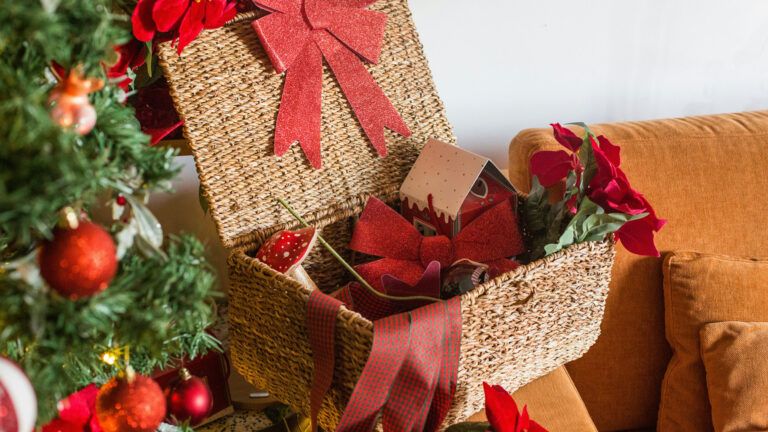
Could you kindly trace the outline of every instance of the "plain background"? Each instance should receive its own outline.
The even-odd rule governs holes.
[[[768,107],[768,1],[764,0],[435,0],[410,0],[413,15],[436,83],[461,146],[493,158],[502,168],[507,166],[507,144],[521,128],[545,127],[552,122],[582,121],[591,123],[659,118],[763,109]],[[180,157],[183,171],[175,182],[176,195],[157,194],[150,204],[168,232],[186,231],[195,233],[209,245],[211,260],[224,276],[224,253],[212,224],[199,208],[197,179],[191,157]]]

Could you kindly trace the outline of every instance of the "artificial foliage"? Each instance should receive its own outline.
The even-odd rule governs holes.
[[[585,123],[571,123],[585,131],[582,137],[556,123],[552,125],[555,138],[564,149],[555,151],[539,151],[531,157],[532,188],[523,206],[523,214],[530,247],[529,260],[538,259],[576,243],[602,240],[614,233],[616,238],[629,251],[640,255],[659,256],[653,237],[665,224],[664,219],[659,219],[648,200],[630,185],[628,178],[620,168],[621,160],[619,147],[614,145],[604,135],[596,136]]]
[[[185,355],[193,357],[219,345],[204,329],[213,322],[214,274],[205,259],[203,245],[192,236],[165,237],[145,204],[151,192],[169,189],[170,181],[177,173],[172,149],[149,146],[149,138],[141,132],[132,108],[124,103],[130,93],[115,85],[123,79],[107,79],[106,68],[117,60],[115,48],[131,39],[130,14],[135,3],[127,0],[0,0],[0,145],[0,354],[18,362],[35,386],[39,404],[38,424],[43,424],[56,415],[56,402],[91,383],[104,384],[129,362],[138,373],[146,374]],[[120,244],[118,273],[104,292],[74,301],[56,294],[38,275],[37,250],[44,240],[50,238],[65,208],[94,219],[99,208],[110,208],[119,197],[130,208],[118,217],[98,219]],[[107,86],[89,96],[98,116],[94,130],[82,136],[51,121],[49,97],[57,82],[52,71],[57,67],[66,71],[78,68],[85,76],[103,79]],[[104,354],[114,353],[115,362],[104,362]]]

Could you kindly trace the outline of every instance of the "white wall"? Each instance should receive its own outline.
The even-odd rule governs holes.
[[[543,127],[552,122],[584,121],[589,123],[656,118],[768,108],[768,0],[409,0],[439,90],[461,146],[494,158],[502,166],[507,166],[507,146],[512,137],[522,128]],[[210,245],[211,254],[219,270],[224,272],[224,254],[211,223],[198,206],[196,173],[190,157],[181,157],[184,170],[176,182],[176,195],[155,195],[151,204],[168,231],[194,231]]]
[[[728,112],[768,108],[768,0],[410,0],[413,13],[436,83],[461,146],[490,156],[503,166],[507,165],[507,143],[522,128],[543,127],[552,122],[584,121],[590,123]]]

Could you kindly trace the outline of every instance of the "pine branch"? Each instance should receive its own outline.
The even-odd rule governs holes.
[[[117,371],[99,359],[101,354],[116,347],[130,347],[132,365],[138,372],[148,374],[156,368],[165,366],[171,360],[187,354],[193,357],[219,347],[217,341],[205,331],[214,318],[211,301],[211,290],[214,280],[213,272],[205,260],[203,246],[192,237],[171,238],[167,251],[167,260],[159,257],[143,258],[134,253],[122,260],[120,271],[107,290],[90,298],[77,301],[68,300],[49,290],[44,284],[34,286],[6,275],[0,276],[0,339],[6,343],[0,349],[19,362],[38,390],[41,417],[45,419],[55,414],[56,401],[92,382],[103,383]]]

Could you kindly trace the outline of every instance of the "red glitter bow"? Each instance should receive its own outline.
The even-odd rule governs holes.
[[[275,153],[281,157],[295,141],[299,142],[305,154],[314,168],[321,168],[320,140],[323,57],[327,61],[361,126],[379,155],[386,156],[387,152],[384,131],[384,126],[406,137],[412,133],[390,101],[360,61],[358,56],[373,64],[378,62],[385,30],[387,17],[384,13],[363,9],[376,0],[253,0],[257,6],[272,13],[252,22],[253,26],[277,73],[287,72],[275,131]]]
[[[415,227],[394,210],[378,199],[370,198],[357,223],[349,246],[351,250],[384,258],[372,262],[356,266],[356,270],[376,289],[383,290],[382,276],[391,275],[412,286],[416,284],[425,272],[427,265],[433,261],[439,262],[444,269],[460,259],[467,259],[488,265],[490,278],[518,267],[517,263],[507,258],[521,253],[525,250],[522,238],[518,228],[517,217],[509,200],[504,201],[489,209],[467,225],[452,239],[442,235],[427,237],[422,236]]]

